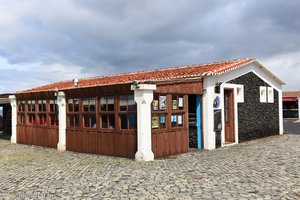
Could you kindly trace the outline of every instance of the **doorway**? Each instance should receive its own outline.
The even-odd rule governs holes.
[[[188,101],[189,121],[188,119],[189,127],[189,148],[193,148],[202,149],[202,133],[201,106],[201,95],[189,95],[188,97]]]
[[[234,90],[232,89],[224,89],[224,112],[225,130],[225,144],[231,143],[235,143],[235,133],[234,110]]]

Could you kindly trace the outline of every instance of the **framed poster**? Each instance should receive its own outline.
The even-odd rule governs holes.
[[[165,114],[161,114],[160,117],[160,122],[161,124],[165,124]]]
[[[176,119],[176,115],[172,115],[171,118],[171,122],[176,122],[177,120]]]
[[[182,108],[183,106],[183,97],[179,97],[178,102],[178,107]]]
[[[152,106],[153,104],[153,110],[158,110],[158,100],[153,100]]]
[[[160,110],[166,110],[166,96],[159,96],[160,103],[159,107],[160,105]]]
[[[183,123],[182,118],[183,120],[182,115],[178,115],[178,125],[182,125]]]
[[[152,128],[158,128],[159,127],[159,123],[158,119],[159,121],[158,115],[153,115],[152,118]]]
[[[177,100],[172,100],[172,109],[175,110],[177,109]]]

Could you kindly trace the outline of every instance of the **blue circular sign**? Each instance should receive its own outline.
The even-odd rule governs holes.
[[[213,105],[214,108],[219,108],[220,104],[220,99],[218,95],[214,100]]]

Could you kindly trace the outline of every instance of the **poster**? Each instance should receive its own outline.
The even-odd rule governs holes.
[[[159,124],[158,119],[159,121],[158,115],[153,115],[152,118],[152,128],[158,128],[159,126]]]
[[[158,100],[153,100],[153,110],[158,110]]]
[[[165,114],[161,114],[160,117],[160,122],[161,124],[165,124]]]
[[[182,120],[182,115],[178,115],[178,125],[182,125],[183,121]]]
[[[172,115],[171,118],[171,122],[176,122],[176,115]]]
[[[172,109],[175,110],[177,109],[177,100],[172,100]]]
[[[166,110],[166,96],[159,96],[160,104],[160,110]]]
[[[183,106],[183,97],[179,97],[178,103],[178,107],[182,108]]]

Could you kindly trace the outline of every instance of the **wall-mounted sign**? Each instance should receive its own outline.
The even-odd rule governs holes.
[[[213,103],[213,107],[216,109],[220,107],[220,97],[218,96],[216,96]]]
[[[160,110],[166,110],[166,96],[159,96],[160,106]]]

